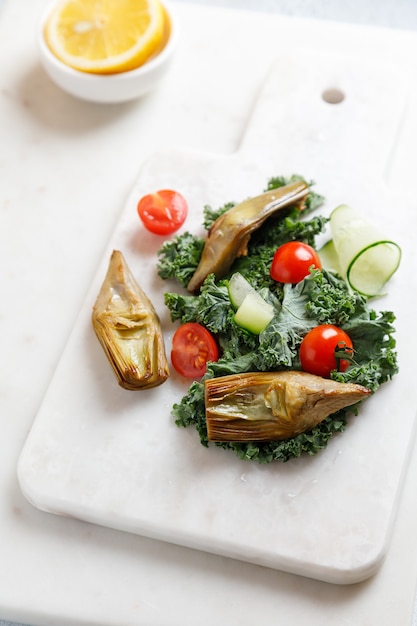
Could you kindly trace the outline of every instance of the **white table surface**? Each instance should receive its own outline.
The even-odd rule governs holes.
[[[34,38],[36,21],[47,0],[4,0],[0,5],[0,198],[1,326],[0,399],[3,440],[0,462],[0,614],[2,618],[41,626],[82,625],[121,626],[211,624],[251,624],[273,619],[275,623],[327,626],[336,622],[344,626],[411,624],[417,575],[417,502],[415,496],[416,457],[410,466],[390,551],[379,573],[363,583],[348,587],[334,586],[42,513],[26,502],[19,489],[15,472],[18,456],[103,250],[143,159],[153,150],[170,145],[224,153],[236,150],[257,91],[267,70],[244,45],[254,28],[259,59],[273,48],[273,36],[279,24],[294,41],[300,24],[306,39],[364,50],[390,61],[392,48],[385,46],[385,31],[377,29],[369,40],[368,24],[409,30],[388,32],[399,58],[410,64],[410,78],[415,82],[417,53],[417,7],[412,0],[375,2],[352,1],[330,10],[327,2],[241,1],[176,4],[183,30],[180,50],[170,76],[158,90],[140,102],[103,108],[73,100],[54,87],[39,66]],[[411,114],[406,120],[402,140],[389,174],[392,183],[412,187],[414,164],[404,159],[417,135],[417,122]],[[239,45],[219,52],[215,40],[224,41],[238,19],[240,28],[234,35]],[[318,19],[310,24],[277,15],[266,18],[264,12]],[[227,61],[235,68],[232,79],[220,69]],[[331,24],[328,20],[341,20],[362,26]],[[215,88],[212,82],[213,70],[218,78]],[[233,11],[237,5],[250,13]],[[229,5],[225,12],[212,8]]]

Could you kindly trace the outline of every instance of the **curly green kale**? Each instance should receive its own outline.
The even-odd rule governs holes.
[[[345,281],[338,275],[324,271],[312,271],[312,279],[309,284],[308,300],[306,304],[306,311],[321,324],[333,324],[337,326],[341,326],[347,322],[352,317],[356,318],[362,315],[367,315],[367,301],[365,297],[356,292],[352,292],[347,289]]]
[[[252,371],[270,371],[286,369],[300,369],[299,350],[302,339],[311,328],[319,324],[334,324],[344,329],[352,339],[354,351],[349,368],[344,372],[332,372],[332,378],[341,382],[354,382],[362,385],[374,392],[398,372],[393,323],[396,319],[391,311],[378,313],[369,307],[366,298],[350,290],[342,277],[325,270],[312,270],[309,276],[295,285],[277,283],[270,278],[269,269],[276,248],[287,241],[298,240],[314,245],[315,237],[324,229],[327,219],[319,216],[309,220],[299,220],[299,211],[292,211],[285,218],[268,220],[252,237],[249,243],[247,256],[236,259],[228,275],[218,282],[213,275],[208,276],[198,295],[165,294],[165,302],[170,311],[172,320],[184,322],[195,321],[206,327],[217,337],[222,354],[217,362],[208,364],[206,378]],[[314,455],[325,447],[332,435],[345,429],[349,414],[358,412],[356,404],[331,415],[310,431],[283,441],[241,443],[231,442],[215,443],[216,446],[233,450],[239,458],[264,463],[279,461],[285,462],[302,454]],[[266,329],[257,336],[236,325],[228,290],[228,278],[237,270],[274,306],[274,317]],[[163,245],[160,254],[160,276],[176,278],[185,286],[196,268],[204,242],[187,233]],[[208,446],[204,398],[204,382],[194,382],[180,402],[173,406],[173,415],[178,426],[196,428],[202,444]],[[205,222],[208,227],[219,214],[206,208]],[[290,179],[278,177],[268,183],[273,188],[288,183]],[[322,202],[322,197],[316,194],[311,201],[312,208]],[[225,205],[220,211],[226,210],[232,205]]]
[[[182,323],[193,321],[203,325],[216,335],[227,331],[232,321],[233,313],[231,306],[227,285],[225,281],[221,281],[217,284],[213,275],[209,275],[204,283],[198,296],[187,295],[179,294],[175,292],[171,293],[167,292],[164,296],[165,303],[170,310],[172,322],[178,320]]]
[[[296,285],[285,285],[280,307],[272,321],[259,336],[252,335],[235,325],[231,316],[227,318],[227,332],[223,339],[223,356],[215,363],[209,363],[207,377],[211,377],[250,371],[263,371],[281,369],[300,369],[298,354],[301,341],[310,328],[320,323],[339,323],[352,339],[355,349],[352,365],[344,372],[332,372],[332,378],[341,382],[356,382],[374,391],[398,372],[393,323],[395,319],[391,312],[378,313],[368,308],[366,300],[360,295],[350,292],[345,282],[340,278],[325,270],[314,270],[311,275]],[[283,441],[263,443],[243,443],[227,442],[214,444],[220,447],[231,449],[242,459],[256,460],[260,463],[267,463],[278,460],[287,461],[304,453],[312,455],[324,448],[332,435],[345,429],[349,413],[357,413],[357,406],[343,409],[330,416],[310,431]],[[198,432],[202,445],[209,446],[205,421],[204,386],[202,382],[194,382],[186,396],[172,408],[177,425],[182,426],[194,425]],[[206,308],[205,316],[199,319],[201,323],[208,325],[210,314]]]
[[[157,270],[160,277],[164,279],[175,279],[184,287],[186,287],[194,273],[199,263],[204,245],[204,239],[186,232],[178,236],[171,240],[167,240],[162,246],[158,252],[158,257]]]

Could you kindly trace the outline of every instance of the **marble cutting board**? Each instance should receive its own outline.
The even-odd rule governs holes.
[[[414,432],[417,393],[412,374],[417,339],[409,334],[416,308],[416,290],[411,290],[417,258],[409,232],[416,232],[416,201],[385,185],[385,177],[407,102],[407,80],[398,67],[354,62],[347,58],[323,56],[302,48],[295,54],[277,58],[261,91],[239,152],[226,156],[172,149],[152,155],[141,167],[138,178],[97,269],[97,273],[19,458],[18,475],[23,494],[38,508],[55,513],[335,583],[353,583],[369,577],[378,569],[387,551]],[[326,196],[325,214],[341,203],[350,203],[379,221],[388,234],[403,246],[402,266],[390,284],[388,295],[375,301],[374,308],[395,310],[400,374],[368,401],[343,434],[334,437],[325,451],[316,456],[265,466],[240,461],[230,452],[201,446],[195,431],[176,428],[169,409],[185,392],[189,385],[173,373],[169,381],[158,389],[142,392],[127,392],[119,388],[91,328],[90,315],[113,248],[122,250],[130,266],[157,309],[163,323],[168,350],[174,329],[163,303],[163,292],[172,286],[163,284],[155,272],[156,252],[162,241],[143,230],[136,215],[136,201],[145,193],[163,187],[175,187],[186,196],[191,207],[186,229],[199,232],[204,204],[215,207],[262,192],[270,176],[295,172],[315,181],[317,190]],[[339,104],[327,103],[322,94],[329,89],[344,96]]]

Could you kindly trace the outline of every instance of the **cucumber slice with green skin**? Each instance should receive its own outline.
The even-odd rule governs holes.
[[[238,309],[247,295],[250,293],[257,293],[256,291],[244,277],[238,272],[233,274],[229,280],[228,285],[229,296],[232,304],[235,309]]]
[[[341,275],[346,279],[351,288],[368,297],[380,295],[382,289],[398,268],[401,258],[401,248],[394,242],[385,237],[376,229],[374,225],[364,218],[355,210],[347,205],[340,205],[330,214],[330,226],[332,233],[333,243],[339,262]]]
[[[268,303],[254,290],[252,292],[248,293],[240,305],[234,317],[236,323],[243,328],[255,334],[260,334],[272,320],[274,316],[274,307]]]

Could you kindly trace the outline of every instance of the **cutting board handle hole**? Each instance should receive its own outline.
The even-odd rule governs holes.
[[[345,95],[343,91],[337,88],[331,88],[324,90],[322,94],[322,99],[326,102],[330,104],[338,104],[342,102],[345,98]]]

